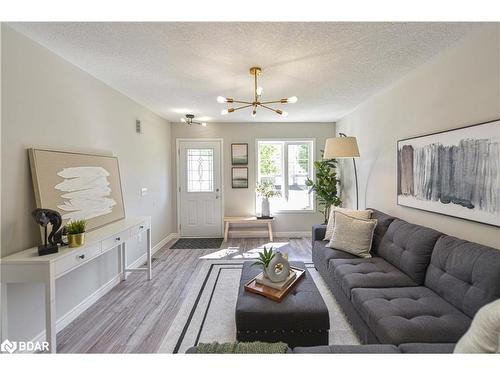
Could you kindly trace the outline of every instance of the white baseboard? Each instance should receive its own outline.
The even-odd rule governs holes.
[[[306,237],[311,237],[311,231],[292,231],[290,232],[273,232],[273,236],[276,238],[283,237],[295,238]],[[255,231],[258,233],[252,234],[250,230],[249,231],[245,231],[245,234],[241,234],[241,235],[236,233],[232,234],[230,230],[228,238],[246,238],[261,237],[265,237],[268,235],[266,234],[261,234],[264,232],[260,231]]]
[[[69,311],[57,320],[56,325],[56,332],[59,332],[67,326],[100,298],[110,291],[114,286],[118,285],[121,279],[119,274],[111,279]],[[178,237],[178,233],[171,233],[152,247],[152,255],[154,254],[170,241]],[[141,256],[128,266],[130,268],[136,268],[142,265],[146,260],[146,254]],[[45,341],[45,329],[31,340],[33,342]]]
[[[163,239],[154,246],[153,246],[152,250],[152,254],[156,253],[159,250],[167,244],[168,242],[173,240],[179,238],[179,234],[177,233],[171,233]]]

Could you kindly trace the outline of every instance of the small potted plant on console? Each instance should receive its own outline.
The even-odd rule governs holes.
[[[66,226],[66,231],[68,240],[68,244],[70,248],[82,246],[85,242],[85,236],[86,220],[76,220],[74,221],[70,221]]]

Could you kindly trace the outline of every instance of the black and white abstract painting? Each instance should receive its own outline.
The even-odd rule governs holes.
[[[398,141],[397,150],[398,155],[397,198],[399,205],[411,207],[497,226],[500,226],[500,119],[490,122]]]

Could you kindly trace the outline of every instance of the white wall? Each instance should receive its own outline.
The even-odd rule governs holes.
[[[27,152],[27,147],[34,146],[68,150],[108,152],[119,157],[126,214],[130,216],[152,216],[152,241],[154,246],[175,230],[172,224],[171,159],[170,123],[39,45],[2,24],[2,116],[1,255],[5,256],[38,244],[40,232],[30,215],[35,205]],[[57,280],[57,317],[61,317],[117,275],[118,271],[116,252],[110,253]],[[27,285],[13,284],[8,287],[7,295],[9,339],[30,339],[43,330],[44,306],[42,285]],[[129,264],[145,252],[145,241],[129,243]],[[143,135],[135,132],[135,119],[141,119],[143,126]],[[141,186],[149,188],[149,195],[140,198]]]
[[[499,228],[404,207],[396,205],[396,143],[398,139],[482,122],[500,118],[500,24],[493,24],[440,54],[424,65],[408,74],[391,87],[362,104],[351,113],[337,122],[337,130],[357,137],[361,155],[359,159],[360,207],[371,206],[417,224],[429,226],[448,234],[494,247],[500,249],[500,235]],[[345,160],[344,181],[345,197],[348,205],[352,206],[354,198],[351,161]]]
[[[172,123],[172,148],[173,152],[172,163],[172,169],[176,169],[175,143],[177,138],[222,138],[224,145],[224,164],[225,216],[250,216],[255,215],[255,193],[254,189],[256,180],[255,156],[255,143],[257,138],[316,138],[316,159],[320,159],[320,150],[324,148],[326,138],[334,136],[335,132],[335,123],[288,123],[284,122],[264,123],[251,123],[209,123],[207,127],[195,126],[189,126],[184,123]],[[231,143],[249,143],[249,189],[231,189]],[[310,232],[311,226],[323,222],[322,213],[317,212],[313,213],[277,213],[273,229],[278,232]],[[176,174],[174,174],[174,191],[176,186]]]

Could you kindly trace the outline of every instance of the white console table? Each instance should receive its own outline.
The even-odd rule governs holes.
[[[58,253],[43,256],[39,256],[36,247],[7,256],[0,259],[2,288],[6,288],[6,284],[13,283],[45,283],[46,340],[49,344],[50,352],[55,353],[57,348],[56,339],[56,303],[55,280],[72,271],[86,263],[118,247],[118,259],[120,272],[122,280],[126,280],[128,272],[146,272],[148,280],[152,278],[151,257],[151,224],[149,216],[140,218],[127,218],[107,225],[103,227],[86,233],[85,245],[77,248],[61,247]],[[147,237],[147,256],[146,267],[136,268],[126,268],[126,240],[146,231]],[[1,292],[5,293],[6,289]]]

